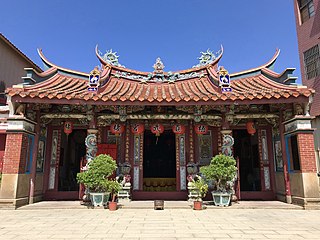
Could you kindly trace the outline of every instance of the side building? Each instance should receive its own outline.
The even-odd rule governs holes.
[[[298,41],[298,45],[302,80],[303,84],[311,88],[315,89],[315,93],[312,105],[311,106],[311,115],[315,116],[315,118],[312,122],[312,126],[316,129],[315,134],[315,149],[317,160],[317,168],[320,173],[320,0],[294,0],[294,9],[296,21],[296,25]]]
[[[39,72],[42,72],[41,68],[39,67],[22,52],[13,44],[0,32],[0,174],[2,173],[2,169],[4,152],[6,140],[7,119],[9,111],[6,102],[5,89],[15,84],[22,83],[23,81],[22,77],[26,76],[24,68],[32,68]]]

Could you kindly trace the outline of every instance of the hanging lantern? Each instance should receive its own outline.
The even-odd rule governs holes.
[[[256,132],[256,130],[255,125],[253,121],[248,121],[246,124],[247,131],[250,135],[254,135]]]
[[[185,126],[180,124],[175,124],[174,126],[173,124],[172,131],[176,134],[184,134],[185,132]]]
[[[150,129],[152,133],[156,135],[157,137],[161,135],[160,134],[164,132],[164,126],[161,124],[153,124]]]
[[[69,121],[66,121],[64,124],[64,133],[68,135],[72,133],[73,129],[73,123]]]
[[[197,124],[199,125],[195,125],[195,130],[196,134],[201,135],[203,135],[207,133],[208,131],[208,126],[206,125]]]
[[[122,124],[114,123],[115,124],[111,124],[110,129],[111,133],[116,134],[114,135],[118,136],[124,132],[125,128],[126,127]]]
[[[145,128],[144,129],[144,125],[142,124],[133,124],[131,127],[131,132],[136,135],[139,135],[143,133]]]

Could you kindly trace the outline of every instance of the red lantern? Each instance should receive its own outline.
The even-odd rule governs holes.
[[[69,121],[66,121],[64,124],[64,133],[68,135],[72,133],[73,129],[73,123]]]
[[[198,135],[202,135],[207,133],[208,131],[208,127],[207,125],[203,125],[197,124],[199,125],[195,125],[195,131]]]
[[[125,128],[126,127],[122,124],[114,123],[115,124],[111,124],[110,129],[111,133],[116,134],[114,135],[118,136],[124,132]]]
[[[144,125],[142,124],[133,124],[131,127],[131,132],[134,134],[139,135],[143,133],[144,131]]]
[[[255,125],[253,121],[248,121],[246,124],[247,131],[250,135],[254,135],[256,132],[256,130]]]
[[[164,132],[164,126],[161,124],[153,124],[150,129],[152,133],[156,134],[156,136],[160,136],[160,134]]]
[[[185,132],[185,126],[180,124],[175,124],[174,126],[173,124],[172,131],[176,134],[184,134]]]

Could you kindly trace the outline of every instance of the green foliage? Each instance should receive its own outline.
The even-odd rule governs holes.
[[[87,171],[83,172],[77,174],[77,179],[78,183],[82,183],[92,192],[117,192],[118,187],[116,185],[114,180],[109,180],[108,177],[115,171],[117,167],[116,163],[111,156],[103,154],[96,156],[89,164],[89,167]]]
[[[193,182],[192,180],[193,186],[194,188],[199,191],[200,197],[201,198],[205,197],[208,191],[208,186],[207,184],[200,176],[196,176],[193,180]]]
[[[233,157],[227,156],[221,154],[214,157],[213,157],[210,163],[210,165],[201,167],[200,172],[204,175],[207,180],[212,180],[213,182],[214,190],[221,191],[225,191],[229,190],[230,186],[229,182],[233,182],[236,176],[237,169],[236,165],[236,161]]]

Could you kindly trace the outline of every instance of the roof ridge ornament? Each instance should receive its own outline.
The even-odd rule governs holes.
[[[221,87],[221,91],[224,92],[232,92],[230,77],[230,76],[227,70],[222,66],[220,66],[219,69],[218,73],[219,75],[219,87]]]
[[[153,66],[154,70],[154,74],[162,74],[164,73],[164,69],[165,67],[163,63],[164,62],[162,62],[160,57],[159,56],[156,60],[156,62]]]
[[[200,52],[201,56],[196,59],[200,60],[198,65],[193,66],[193,68],[197,67],[201,67],[207,65],[211,63],[215,60],[216,60],[217,56],[219,56],[220,55],[222,51],[221,49],[215,53],[208,48],[206,52]]]
[[[110,50],[106,50],[106,53],[105,54],[101,54],[103,53],[99,51],[99,53],[103,60],[104,60],[108,63],[112,65],[125,68],[126,67],[120,64],[118,59],[119,57],[119,55],[117,55],[117,52],[113,52],[111,48]]]
[[[97,91],[100,84],[100,71],[98,66],[96,66],[90,73],[89,77],[88,86],[88,91],[92,92],[96,92]]]

